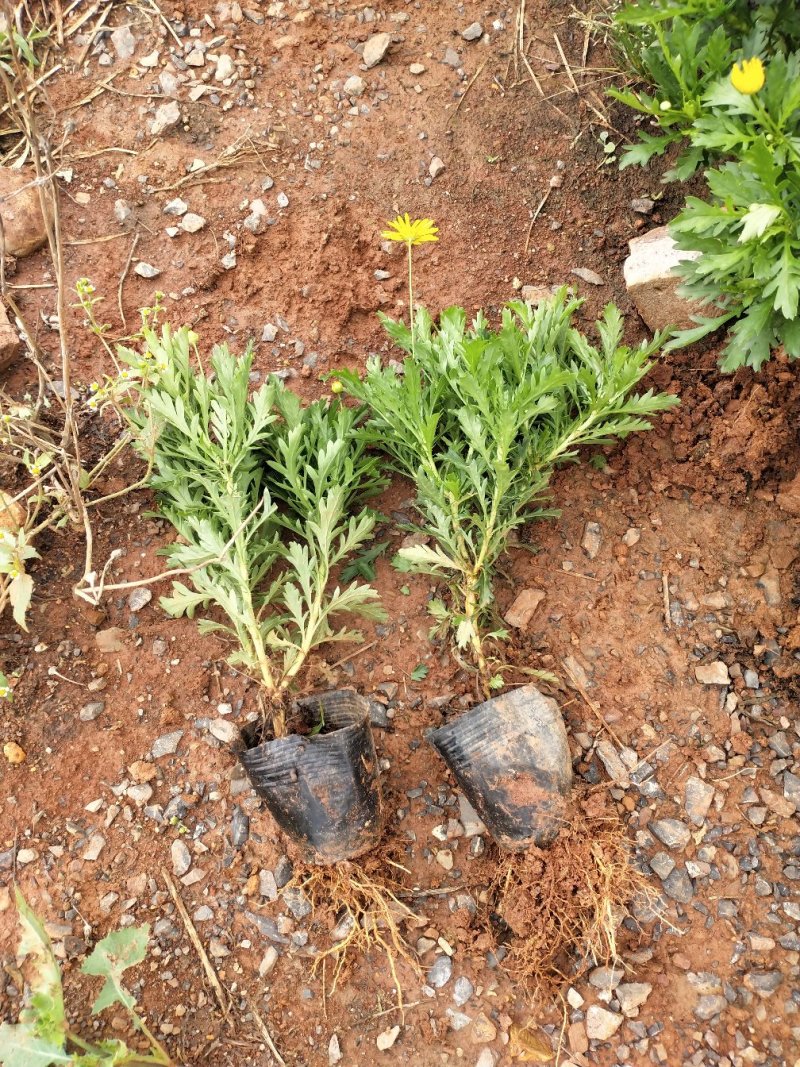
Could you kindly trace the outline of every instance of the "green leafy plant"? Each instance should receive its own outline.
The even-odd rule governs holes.
[[[463,308],[448,308],[435,323],[425,309],[417,310],[412,328],[381,315],[390,337],[407,355],[401,368],[370,359],[363,378],[351,370],[338,373],[348,393],[368,406],[372,417],[366,429],[372,443],[390,456],[394,470],[414,481],[422,531],[431,542],[400,549],[394,561],[399,570],[431,575],[446,582],[450,603],[437,599],[429,605],[438,632],[453,631],[458,649],[468,650],[487,687],[492,676],[484,648],[484,629],[493,605],[492,577],[512,531],[522,524],[554,512],[541,508],[551,476],[557,465],[576,460],[581,446],[604,444],[649,426],[648,417],[678,402],[673,396],[630,393],[652,365],[649,360],[663,338],[632,348],[622,345],[622,319],[617,309],[609,304],[597,326],[601,346],[595,348],[571,323],[580,301],[569,299],[565,289],[536,309],[516,300],[504,309],[499,329],[492,330],[482,313],[469,325]]]
[[[210,358],[211,378],[202,371],[196,336],[185,328],[174,332],[165,326],[160,334],[145,330],[145,354],[122,348],[119,356],[139,374],[138,399],[125,409],[136,431],[139,450],[152,466],[151,481],[161,510],[180,536],[165,551],[171,568],[190,582],[174,581],[172,595],[161,599],[162,607],[173,616],[205,614],[198,624],[202,633],[217,632],[236,645],[228,660],[256,676],[270,705],[274,736],[283,736],[286,730],[283,697],[313,649],[326,642],[361,640],[361,632],[333,625],[337,616],[385,617],[372,587],[356,581],[330,588],[335,568],[370,542],[377,519],[362,502],[383,487],[375,456],[367,454],[359,425],[362,413],[335,400],[319,400],[306,407],[274,376],[250,395],[251,348],[237,358],[224,346],[215,347]],[[159,370],[142,374],[142,361]],[[221,611],[224,621],[206,612]]]
[[[690,344],[725,325],[732,324],[720,363],[727,372],[744,365],[759,369],[778,345],[783,345],[790,358],[800,358],[800,317],[797,310],[800,281],[800,53],[786,58],[778,56],[769,64],[763,89],[745,95],[729,83],[714,92],[715,114],[701,125],[697,136],[738,156],[732,161],[705,173],[711,198],[708,202],[692,196],[670,227],[680,249],[701,253],[698,258],[683,260],[678,269],[683,279],[682,294],[715,307],[718,316],[697,316],[697,327],[677,333],[668,348]]]
[[[20,890],[15,889],[15,898],[22,931],[19,944],[19,955],[29,957],[30,969],[27,1001],[16,1024],[0,1023],[0,1063],[5,1067],[47,1067],[64,1064],[74,1067],[144,1067],[149,1064],[171,1067],[173,1061],[136,1010],[136,1000],[121,982],[124,971],[142,962],[146,956],[150,925],[131,927],[110,934],[98,943],[82,967],[82,973],[106,979],[92,1007],[92,1013],[96,1014],[115,1004],[120,1004],[129,1015],[135,1028],[147,1039],[149,1050],[144,1052],[129,1048],[123,1040],[116,1038],[88,1041],[71,1028],[66,1016],[60,968],[44,926],[27,904]]]

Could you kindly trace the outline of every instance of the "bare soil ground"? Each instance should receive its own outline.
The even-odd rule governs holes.
[[[460,813],[453,784],[423,731],[476,699],[472,681],[428,635],[429,581],[399,576],[382,558],[376,580],[391,622],[366,633],[366,644],[318,655],[302,679],[303,690],[348,684],[388,705],[388,728],[376,731],[387,814],[386,842],[377,858],[418,918],[402,927],[420,962],[397,961],[405,1009],[399,1010],[390,965],[379,951],[353,961],[331,992],[333,961],[312,973],[315,952],[329,946],[337,901],[306,915],[268,897],[286,847],[212,724],[243,721],[254,705],[253,688],[225,665],[225,645],[149,605],[134,613],[123,596],[92,610],[70,596],[84,565],[80,535],[67,529],[42,542],[29,634],[3,618],[0,651],[6,672],[20,671],[13,705],[2,708],[2,739],[20,742],[27,762],[0,767],[0,884],[17,882],[50,924],[64,961],[71,1010],[88,1026],[89,985],[77,968],[94,941],[121,923],[150,921],[154,950],[136,978],[145,1011],[181,1064],[215,1067],[273,1062],[253,1013],[263,1017],[286,1064],[311,1067],[336,1062],[329,1045],[335,1034],[344,1064],[511,1064],[513,1026],[543,1025],[559,1064],[795,1064],[800,1046],[800,836],[797,825],[798,519],[775,501],[797,470],[800,393],[796,368],[778,357],[762,374],[719,375],[714,349],[673,355],[653,372],[653,385],[680,393],[682,406],[596,466],[565,468],[553,485],[561,518],[525,531],[502,565],[501,610],[525,587],[547,594],[527,630],[515,634],[505,654],[517,668],[551,669],[563,682],[553,689],[569,726],[579,808],[622,820],[639,866],[662,901],[660,915],[641,906],[618,932],[624,976],[588,970],[567,1000],[540,996],[502,960],[507,931],[486,917],[499,857],[489,838],[457,836],[442,844],[431,831]],[[405,313],[404,262],[379,236],[384,221],[399,211],[436,219],[442,238],[417,258],[417,296],[434,311],[455,302],[493,315],[518,285],[572,284],[586,297],[585,323],[612,299],[629,312],[620,269],[632,235],[673,215],[683,191],[660,185],[658,173],[605,166],[599,135],[609,57],[563,2],[528,2],[524,46],[541,92],[515,50],[517,8],[424,0],[372,9],[357,3],[205,3],[114,4],[104,27],[131,26],[135,55],[122,61],[106,37],[68,40],[46,94],[52,141],[66,133],[60,167],[69,284],[87,276],[106,299],[101,316],[122,336],[158,287],[166,293],[166,318],[196,327],[203,343],[255,344],[259,372],[284,371],[305,398],[325,392],[324,373],[389,349],[375,312]],[[123,549],[113,573],[120,581],[156,573],[168,531],[140,492],[101,509],[95,558]],[[227,1018],[216,1002],[163,879],[176,839],[189,845],[191,870],[176,883],[227,995]],[[15,922],[7,891],[0,899],[0,1016],[15,1019],[22,989],[14,966]],[[65,320],[81,389],[110,369],[74,309]],[[53,289],[17,292],[57,372]],[[178,195],[207,223],[199,232],[168,237],[164,206]],[[162,136],[148,133],[169,79],[183,118]],[[15,286],[52,282],[52,267],[42,252],[16,264]],[[360,70],[359,46],[382,30],[393,35],[388,55],[373,70]],[[694,668],[721,660],[729,670],[728,685],[701,685]],[[261,234],[243,228],[253,199],[263,199],[270,221]],[[386,513],[407,509],[411,487],[397,483],[380,502]],[[118,429],[86,411],[85,439],[110,439]],[[600,524],[600,548],[591,559],[582,545],[587,521]],[[138,465],[126,456],[105,491],[135,478]],[[231,162],[229,146],[242,150],[231,164],[193,177],[192,160]],[[161,271],[153,281],[126,269],[131,255]],[[228,85],[213,79],[222,52],[238,74]],[[648,219],[630,209],[633,197],[660,197]],[[31,368],[10,371],[7,388],[24,393]],[[117,626],[118,650],[101,652],[97,635]],[[153,757],[153,742],[177,731],[176,749]],[[472,44],[459,34],[476,19],[487,36]],[[706,807],[693,801],[696,779],[713,787]],[[359,73],[364,94],[346,98],[342,83]],[[375,1038],[397,1024],[393,1047],[378,1053]],[[571,273],[576,267],[596,272],[603,284],[589,285]],[[197,43],[206,51],[203,67],[185,63]],[[643,337],[643,326],[631,311],[627,336]],[[608,122],[623,130],[630,119],[612,110]],[[409,677],[420,662],[430,667],[423,683]],[[124,224],[114,214],[119,199],[131,208]],[[222,266],[233,242],[236,266]],[[433,157],[446,168],[430,180]]]

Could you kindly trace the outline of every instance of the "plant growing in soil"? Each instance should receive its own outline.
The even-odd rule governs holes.
[[[412,328],[381,315],[381,320],[393,341],[407,354],[401,369],[370,359],[363,380],[352,370],[338,373],[348,393],[368,406],[372,415],[366,430],[372,443],[390,455],[395,471],[414,480],[421,533],[431,542],[402,548],[394,561],[399,570],[428,574],[446,581],[450,603],[437,599],[429,605],[440,631],[453,630],[458,649],[468,649],[485,685],[502,683],[489,669],[484,644],[484,628],[493,607],[493,572],[514,528],[553,512],[541,509],[553,471],[560,464],[576,460],[581,446],[602,445],[649,426],[648,417],[677,403],[676,397],[631,392],[651,367],[649,357],[660,347],[661,337],[632,349],[621,344],[623,323],[618,309],[609,304],[597,326],[601,345],[596,349],[571,323],[581,301],[569,299],[565,289],[537,308],[515,300],[504,309],[499,329],[493,331],[482,313],[469,325],[463,308],[447,308],[436,324],[425,309],[417,309]]]
[[[370,540],[377,517],[361,503],[382,486],[375,457],[366,453],[358,410],[345,407],[337,400],[319,400],[305,407],[274,375],[250,396],[251,348],[237,358],[224,346],[215,346],[210,361],[212,378],[203,373],[194,333],[164,327],[161,334],[145,329],[145,355],[123,348],[119,352],[139,383],[136,400],[126,410],[135,429],[141,454],[152,462],[151,483],[161,510],[180,536],[165,550],[170,566],[190,580],[173,582],[172,594],[160,602],[173,617],[218,609],[226,621],[205,614],[198,624],[203,633],[218,632],[237,646],[228,659],[258,679],[270,710],[274,737],[287,734],[283,698],[313,649],[326,642],[361,640],[360,632],[333,624],[338,615],[384,618],[373,587],[356,581],[329,588],[335,568]]]
[[[88,1041],[71,1028],[66,1016],[60,968],[44,926],[28,906],[18,888],[15,892],[19,920],[22,930],[18,954],[30,957],[30,991],[17,1023],[0,1023],[0,1062],[5,1067],[46,1067],[63,1064],[79,1067],[144,1067],[149,1064],[170,1067],[174,1062],[136,1010],[135,999],[122,983],[123,972],[145,960],[149,933],[149,924],[117,931],[100,940],[82,966],[82,973],[106,979],[92,1007],[92,1013],[96,1014],[117,1003],[128,1013],[136,1030],[143,1034],[149,1045],[147,1053],[131,1049],[120,1037]]]
[[[781,343],[791,359],[800,355],[800,52],[786,58],[778,55],[765,69],[757,58],[742,66],[734,66],[730,79],[714,91],[715,110],[698,128],[696,139],[734,156],[734,161],[706,172],[711,201],[688,197],[685,208],[670,226],[679,248],[702,253],[698,258],[680,263],[684,295],[715,306],[721,315],[697,318],[698,327],[679,332],[667,348],[690,344],[733,321],[721,362],[723,370],[731,371],[744,365],[759,369]]]

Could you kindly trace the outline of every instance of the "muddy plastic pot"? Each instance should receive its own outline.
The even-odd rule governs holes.
[[[297,709],[311,728],[323,718],[324,728],[315,735],[294,734],[250,747],[248,735],[243,734],[244,750],[239,752],[239,758],[256,792],[260,795],[279,826],[289,838],[300,846],[307,859],[317,863],[332,864],[357,857],[378,844],[381,832],[381,801],[378,764],[369,719],[368,702],[352,690],[336,690],[307,697],[297,701]]]
[[[565,726],[556,701],[546,697],[533,685],[527,685],[486,701],[439,728],[429,730],[426,735],[448,765],[460,787],[498,844],[509,850],[522,850],[532,845],[545,846],[553,842],[564,822],[572,780],[572,768]]]

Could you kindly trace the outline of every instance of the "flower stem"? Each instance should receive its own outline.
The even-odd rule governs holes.
[[[412,248],[412,244],[410,240],[407,243],[408,267],[409,310],[412,357],[416,360],[415,349],[415,312],[413,298]]]

